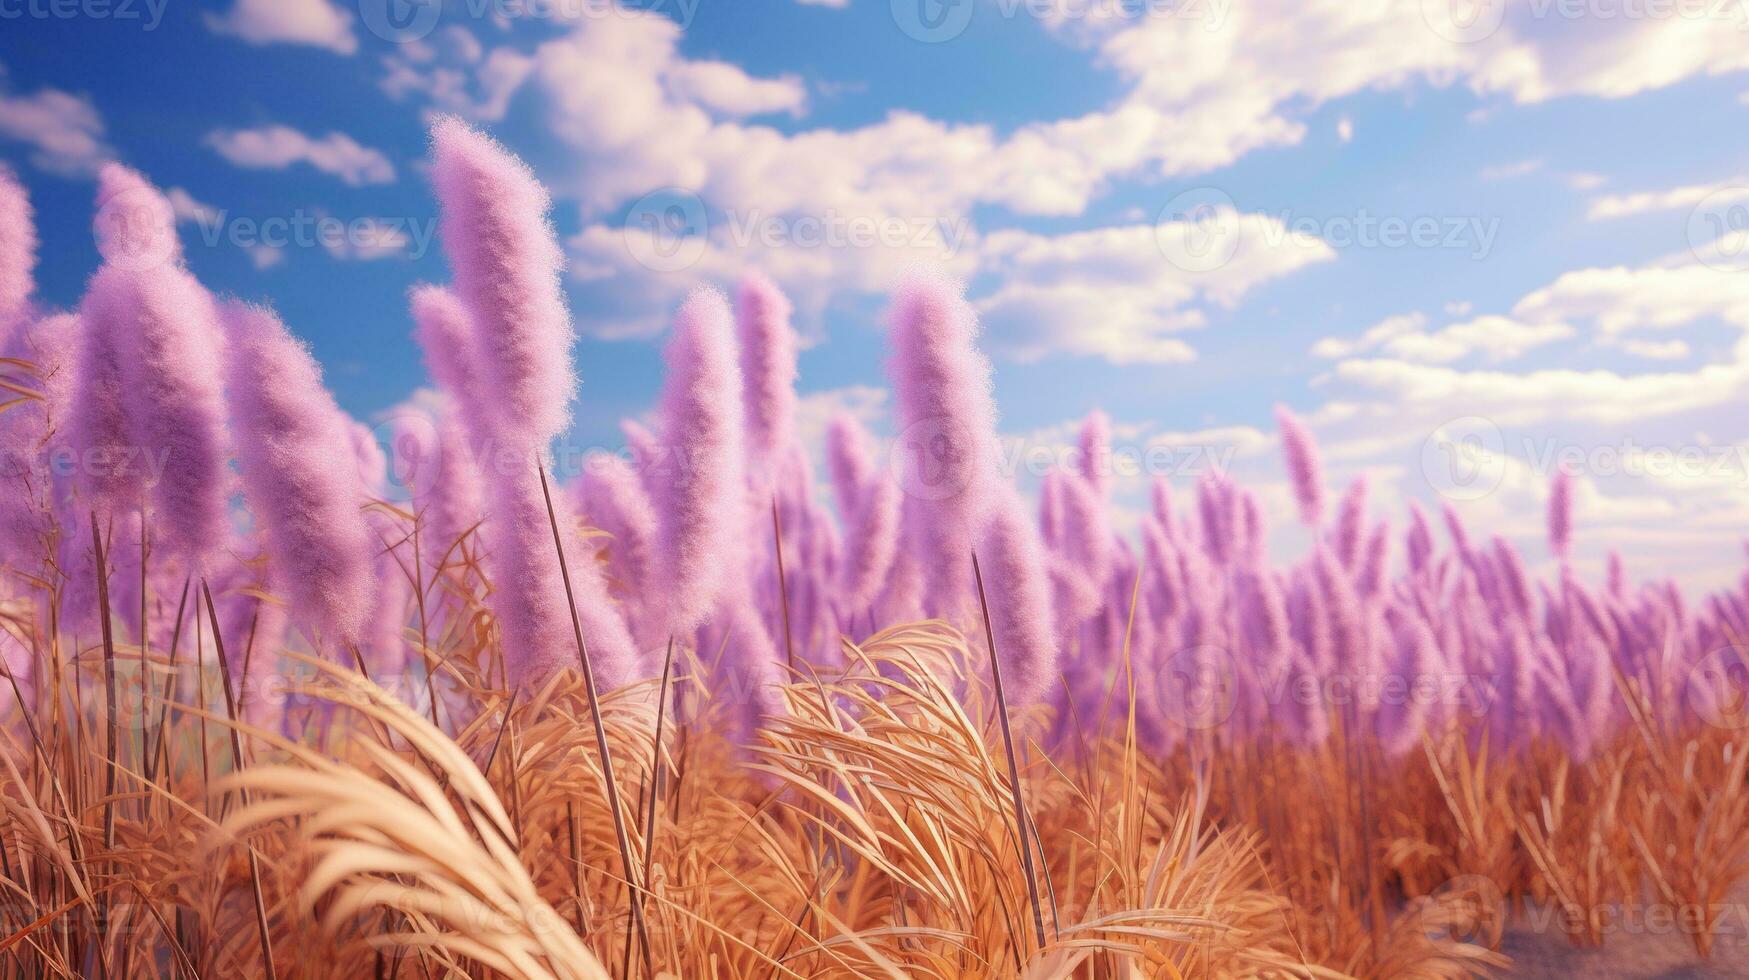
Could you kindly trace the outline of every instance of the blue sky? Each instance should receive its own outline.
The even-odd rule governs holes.
[[[1617,544],[1642,571],[1713,585],[1735,576],[1749,513],[1749,432],[1739,407],[1749,392],[1749,273],[1741,269],[1749,209],[1749,0],[1304,0],[672,0],[619,6],[604,0],[0,0],[0,154],[26,181],[40,214],[42,301],[72,307],[98,258],[89,230],[94,167],[117,158],[176,190],[190,266],[214,290],[271,302],[320,356],[343,407],[367,419],[405,400],[425,381],[403,305],[409,284],[447,278],[423,170],[425,122],[440,111],[464,115],[528,159],[552,189],[579,331],[579,441],[614,442],[617,419],[646,412],[658,387],[663,322],[686,290],[760,265],[793,295],[809,345],[801,365],[809,432],[840,408],[883,422],[882,294],[910,265],[944,265],[964,277],[982,315],[1007,436],[1043,454],[1072,440],[1072,421],[1103,406],[1132,450],[1181,449],[1120,482],[1123,503],[1138,507],[1154,473],[1187,486],[1211,458],[1263,489],[1282,525],[1290,523],[1271,419],[1278,401],[1304,414],[1324,443],[1333,480],[1369,475],[1379,516],[1401,521],[1404,499],[1454,503],[1469,520],[1522,542],[1535,558],[1547,481],[1557,460],[1579,472],[1580,560],[1590,570]],[[345,222],[340,241],[260,241],[275,222]],[[1455,450],[1482,475],[1451,476]],[[1278,548],[1304,546],[1284,526]]]

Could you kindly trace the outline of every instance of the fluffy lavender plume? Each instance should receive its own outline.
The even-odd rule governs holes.
[[[108,163],[99,170],[95,217],[93,228],[99,252],[107,263],[135,270],[141,270],[162,265],[180,265],[184,256],[175,228],[175,212],[169,201],[143,176],[120,164]]]
[[[664,468],[669,465],[668,456],[655,433],[635,419],[625,419],[620,422],[620,427],[626,441],[626,449],[631,462],[647,493],[654,500],[659,496],[663,482]]]
[[[794,440],[797,364],[796,338],[790,324],[791,305],[781,291],[760,271],[748,271],[739,282],[736,298],[736,315],[743,383],[748,461],[755,477],[772,470]]]
[[[1202,542],[1207,553],[1220,565],[1227,565],[1234,557],[1239,534],[1238,520],[1233,508],[1230,486],[1219,476],[1211,472],[1197,483],[1197,504],[1203,535]]]
[[[229,337],[227,388],[238,436],[238,457],[245,494],[255,516],[265,531],[274,590],[290,599],[296,620],[312,627],[329,643],[358,644],[373,600],[375,539],[361,511],[367,495],[355,464],[356,452],[344,417],[322,384],[320,369],[307,349],[266,309],[231,302],[223,310]]]
[[[690,295],[677,314],[672,336],[664,353],[667,370],[660,401],[662,445],[671,448],[674,466],[667,467],[655,498],[660,523],[659,540],[670,631],[683,635],[704,623],[729,585],[730,557],[740,551],[746,524],[741,383],[730,311],[722,294],[703,288]]]
[[[657,594],[658,526],[656,511],[633,467],[618,455],[598,454],[586,460],[577,487],[581,517],[588,524],[608,534],[609,575],[619,583],[627,600],[628,618],[641,647],[648,650],[662,641],[660,616],[643,615],[641,607],[634,612],[631,606]]]
[[[1080,430],[1078,444],[1077,471],[1102,501],[1110,496],[1114,476],[1111,440],[1111,425],[1109,417],[1103,411],[1095,410],[1088,415]]]
[[[866,610],[873,604],[888,579],[898,553],[902,510],[902,494],[897,484],[884,472],[876,472],[864,486],[859,496],[855,513],[847,520],[842,563],[842,588],[849,610]]]
[[[403,484],[411,486],[414,511],[418,517],[422,561],[435,570],[458,561],[457,544],[481,522],[485,510],[483,482],[468,447],[468,440],[453,401],[445,397],[437,407],[435,419],[419,413],[404,413],[396,417],[392,433],[394,461]]]
[[[1111,572],[1113,539],[1108,522],[1108,514],[1094,487],[1077,474],[1063,473],[1060,490],[1061,520],[1059,547],[1080,569],[1095,587],[1102,589]]]
[[[415,325],[414,336],[423,352],[428,372],[449,399],[452,406],[461,412],[476,447],[488,439],[494,429],[488,406],[494,400],[487,394],[485,381],[480,376],[480,359],[476,354],[471,315],[458,297],[447,287],[426,284],[414,287],[409,294],[409,306]]]
[[[1302,522],[1307,526],[1315,528],[1321,524],[1325,493],[1321,460],[1315,439],[1299,417],[1284,406],[1278,405],[1276,411],[1278,426],[1282,438],[1285,464],[1292,483]]]
[[[1460,517],[1450,503],[1445,503],[1442,507],[1442,516],[1454,549],[1461,559],[1469,562],[1474,552],[1468,533]]]
[[[1432,531],[1426,515],[1418,502],[1412,500],[1409,504],[1410,516],[1410,528],[1407,536],[1406,549],[1410,570],[1417,575],[1425,573],[1428,568],[1433,551]]]
[[[0,164],[0,341],[4,341],[29,312],[34,285],[33,272],[36,264],[38,241],[33,220],[33,210],[27,194],[10,169]]]
[[[62,313],[35,323],[21,323],[0,348],[0,355],[32,363],[36,369],[16,382],[40,393],[42,397],[18,402],[0,411],[0,562],[18,569],[33,569],[52,559],[58,512],[64,509],[61,480],[51,462],[63,441],[56,428],[63,425],[70,407],[79,325],[75,316]]]
[[[1369,600],[1378,598],[1383,594],[1389,571],[1390,526],[1388,522],[1380,522],[1373,530],[1368,539],[1358,577],[1357,585],[1362,595]]]
[[[996,494],[997,479],[996,410],[992,395],[989,363],[976,348],[977,323],[957,281],[921,273],[909,277],[897,289],[889,316],[892,376],[902,465],[900,484],[906,495],[905,530],[924,565],[931,607],[953,617],[963,616],[971,604],[969,556]]]
[[[838,412],[830,421],[827,433],[827,455],[828,469],[839,514],[848,523],[860,509],[863,490],[869,485],[878,469],[872,440],[858,420],[847,412]]]
[[[1606,588],[1611,598],[1621,601],[1626,599],[1628,592],[1628,585],[1625,565],[1619,551],[1613,550],[1609,553],[1607,561]]]
[[[1174,530],[1176,521],[1172,489],[1168,480],[1164,477],[1156,477],[1152,484],[1150,492],[1150,503],[1152,516],[1160,523],[1164,532],[1170,536]]]
[[[1565,467],[1558,467],[1552,480],[1548,504],[1547,527],[1549,544],[1552,552],[1563,562],[1570,558],[1573,511],[1573,496],[1574,490],[1572,476]]]
[[[1009,707],[1021,708],[1042,702],[1049,695],[1056,672],[1055,628],[1051,616],[1051,592],[1041,543],[1017,496],[1009,490],[1001,494],[983,534],[978,553],[984,578],[989,611]]]
[[[516,433],[532,447],[543,447],[570,424],[569,406],[577,384],[569,354],[574,335],[558,281],[564,258],[547,215],[550,204],[547,193],[524,163],[488,137],[454,118],[443,118],[432,127],[432,177],[441,205],[441,230],[457,293],[472,316],[474,346],[482,377],[491,392],[490,404],[506,424],[494,432],[502,440]]]
[[[1363,473],[1352,482],[1340,502],[1333,542],[1336,554],[1344,567],[1352,571],[1357,569],[1362,554],[1369,489],[1367,478]]]
[[[560,669],[579,668],[579,659],[563,575],[556,550],[538,470],[531,467],[525,472],[518,468],[495,474],[488,486],[489,518],[484,529],[493,583],[492,608],[499,625],[510,683],[516,687],[535,686]],[[581,554],[583,550],[574,541],[566,553],[573,597],[597,685],[609,691],[641,676],[644,661],[625,622],[610,597],[598,563]],[[560,529],[576,527],[575,517],[562,494],[553,493],[553,506]]]
[[[108,264],[92,278],[79,315],[89,334],[112,346],[120,367],[121,409],[127,444],[146,459],[154,536],[170,555],[185,559],[198,574],[200,561],[213,542],[222,541],[228,528],[225,408],[222,387],[222,339],[213,302],[207,292],[181,266],[165,264],[136,270]]]
[[[83,506],[105,515],[136,509],[143,500],[144,471],[134,453],[124,402],[125,382],[121,331],[126,324],[111,316],[93,324],[81,320],[75,370],[76,385],[67,437],[70,458],[74,461],[73,478]]]
[[[1398,680],[1403,696],[1383,699],[1375,719],[1375,730],[1387,758],[1400,758],[1419,746],[1428,707],[1415,693],[1420,686],[1443,675],[1443,666],[1433,636],[1423,623],[1417,620],[1406,623],[1398,630],[1393,660],[1388,666],[1391,676]]]
[[[1245,561],[1253,567],[1261,567],[1267,562],[1268,536],[1267,523],[1262,511],[1262,506],[1257,496],[1249,491],[1242,491],[1239,496],[1239,502],[1245,545]]]

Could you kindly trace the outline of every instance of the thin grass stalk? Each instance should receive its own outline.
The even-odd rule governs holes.
[[[635,870],[621,806],[598,695],[587,647],[582,631],[563,548],[562,539],[544,466],[536,463],[541,483],[569,608],[601,763],[607,801],[612,816],[628,890],[634,927],[638,932],[640,948],[647,970],[652,969],[649,943],[638,895],[642,887]]]
[[[1022,794],[1019,769],[1005,696],[999,659],[980,565],[974,551],[972,561],[987,642],[989,646],[993,686],[1011,781],[1016,827],[1033,916],[1036,942],[1041,951],[1046,947],[1046,939],[1038,884],[1029,843],[1028,822]]]
[[[173,630],[166,677],[155,742],[147,752],[143,768],[148,782],[154,779],[158,757],[164,751],[166,740],[166,730],[169,719],[169,709],[178,667],[178,649],[183,626],[187,598],[191,580],[185,577]],[[166,772],[170,768],[166,757]],[[142,702],[142,713],[144,713],[144,702]]]
[[[774,496],[771,503],[771,509],[775,543],[775,549],[786,657],[786,665],[793,674],[795,663],[791,629],[791,620],[784,560],[782,531],[777,502]]]
[[[665,709],[673,663],[674,641],[671,636],[668,641],[656,705],[657,714],[652,746],[651,767],[651,784],[648,796],[643,835],[644,858],[640,874],[640,882],[649,882],[652,872],[656,813],[663,786],[663,769],[661,765],[661,747],[666,713]],[[630,944],[628,940],[621,976],[630,977]],[[644,894],[640,891],[634,900],[637,905],[643,906]]]
[[[216,610],[208,585],[204,579],[201,583],[214,636],[216,656],[220,667],[229,730],[234,772],[241,773],[244,767],[237,705]],[[278,980],[271,945],[271,932],[261,884],[259,857],[253,846],[244,841],[249,868],[256,920],[259,932],[263,967],[267,980]],[[244,805],[248,804],[248,790],[238,786],[238,795]]]
[[[106,859],[105,864],[112,875],[117,869],[113,859],[107,857],[114,853],[116,828],[115,799],[118,777],[117,762],[119,735],[118,697],[112,629],[110,618],[106,560],[96,514],[93,510],[91,517],[104,662],[106,725],[106,759],[102,824],[102,839]],[[98,944],[101,971],[107,976],[109,971],[106,936],[108,931],[110,901],[105,890],[95,910],[99,933]]]

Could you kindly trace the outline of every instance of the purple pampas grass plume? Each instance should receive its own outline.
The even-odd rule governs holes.
[[[658,438],[648,427],[633,419],[621,420],[620,427],[626,441],[626,449],[632,465],[647,493],[654,500],[659,497],[664,468],[670,464]]]
[[[976,348],[977,322],[959,283],[944,277],[918,273],[903,281],[896,292],[889,316],[892,357],[888,367],[893,383],[901,469],[898,482],[905,493],[905,531],[924,566],[930,607],[955,619],[971,611],[970,553],[996,494],[998,453],[995,437],[996,416],[989,363]]]
[[[1552,480],[1548,504],[1547,527],[1549,544],[1552,551],[1563,563],[1570,558],[1573,514],[1573,497],[1574,489],[1572,476],[1565,467],[1558,467]]]
[[[550,203],[546,192],[525,164],[497,143],[454,118],[444,118],[432,127],[432,178],[441,204],[441,230],[457,293],[472,316],[474,344],[482,378],[489,387],[491,411],[506,423],[493,432],[501,441],[516,436],[526,439],[526,447],[543,447],[570,424],[569,405],[577,385],[569,352],[574,336],[558,280],[564,258],[547,215]]]
[[[790,325],[791,304],[765,274],[750,270],[740,281],[735,298],[740,367],[743,379],[747,453],[751,477],[773,479],[775,468],[795,438],[797,356],[795,335]]]
[[[162,265],[180,265],[184,256],[175,229],[175,213],[169,201],[143,176],[120,164],[108,163],[98,173],[97,210],[93,226],[98,250],[107,264],[138,271]]]
[[[1256,495],[1248,491],[1242,491],[1239,498],[1245,546],[1245,561],[1253,567],[1261,568],[1267,563],[1268,533],[1267,521],[1263,514],[1261,504]]]
[[[1086,417],[1079,434],[1077,468],[1079,474],[1102,500],[1109,497],[1115,475],[1113,467],[1110,418],[1103,411],[1095,410]]]
[[[1151,485],[1150,494],[1150,504],[1152,516],[1161,524],[1162,531],[1172,537],[1176,530],[1176,520],[1173,495],[1170,483],[1165,477],[1156,477]]]
[[[1369,487],[1366,476],[1362,474],[1352,482],[1340,502],[1333,542],[1336,554],[1344,568],[1355,571],[1361,558]]]
[[[154,536],[170,554],[197,565],[213,543],[224,540],[228,528],[225,408],[222,387],[222,337],[211,297],[182,267],[165,263],[136,271],[108,264],[92,278],[79,315],[89,334],[112,342],[121,367],[121,407],[128,443],[146,465]]]
[[[34,286],[33,271],[36,265],[38,241],[33,220],[33,210],[27,194],[10,169],[0,164],[0,341],[4,341],[16,325],[28,315]]]
[[[1624,563],[1619,551],[1612,550],[1607,557],[1606,589],[1609,596],[1618,601],[1625,601],[1628,593],[1628,582]]]
[[[515,467],[494,474],[488,485],[489,518],[484,528],[493,583],[491,604],[501,632],[510,684],[516,687],[537,685],[559,669],[580,667],[565,586],[538,470]],[[573,545],[565,554],[576,609],[598,687],[610,691],[642,675],[642,658],[625,622],[609,596],[598,564]],[[577,524],[563,495],[553,495],[553,507],[561,533]]]
[[[661,564],[669,607],[668,630],[685,635],[704,623],[730,585],[731,558],[743,548],[748,515],[743,469],[743,429],[741,384],[730,312],[722,294],[702,288],[692,293],[677,313],[673,333],[665,351],[667,370],[660,401],[662,444],[675,454],[674,465],[664,473],[655,497],[658,515]]]
[[[1373,530],[1367,542],[1357,584],[1362,596],[1370,600],[1378,598],[1383,593],[1389,573],[1389,562],[1390,528],[1388,522],[1380,522]]]
[[[1411,572],[1420,575],[1428,569],[1433,551],[1432,531],[1425,513],[1418,502],[1412,500],[1409,504],[1410,516],[1410,526],[1406,542],[1406,551]]]
[[[1430,682],[1439,684],[1444,672],[1442,659],[1432,634],[1419,619],[1409,619],[1401,625],[1395,638],[1395,653],[1388,667],[1393,684],[1389,688],[1390,696],[1383,697],[1374,719],[1375,732],[1387,758],[1400,758],[1419,746],[1422,733],[1430,718],[1423,694]]]
[[[836,505],[841,518],[848,524],[860,508],[862,494],[879,469],[872,440],[859,421],[847,412],[835,413],[828,426],[826,447],[828,468]]]
[[[414,287],[409,294],[409,306],[415,325],[414,337],[423,351],[428,372],[456,409],[460,411],[476,446],[484,442],[494,430],[488,407],[492,400],[480,375],[480,359],[476,354],[471,315],[456,295],[445,287],[427,284]]]
[[[1055,632],[1051,612],[1051,589],[1041,542],[1016,493],[1004,491],[992,511],[978,549],[986,590],[990,619],[1001,664],[1006,695],[1011,708],[1022,708],[1043,702],[1050,693],[1057,670]]]
[[[87,349],[81,361],[94,402],[85,418],[88,446],[123,450],[116,475],[87,474],[93,503],[106,510],[121,504],[152,505],[154,534],[171,556],[186,559],[197,574],[202,557],[228,532],[225,408],[222,392],[222,335],[211,298],[183,266],[169,202],[139,174],[113,163],[100,170],[96,232],[105,263],[91,281],[81,307]],[[97,389],[118,385],[115,403],[97,397]]]
[[[607,544],[609,575],[620,584],[628,622],[642,649],[649,650],[663,642],[661,612],[654,599],[657,594],[658,523],[655,508],[632,466],[618,455],[596,454],[586,459],[577,487],[582,520],[611,536]]]
[[[229,336],[227,388],[238,433],[237,449],[245,495],[267,539],[273,589],[289,599],[299,620],[319,631],[324,640],[352,646],[360,640],[373,597],[376,542],[361,510],[367,495],[355,464],[356,454],[344,417],[322,384],[320,369],[307,349],[266,309],[231,302],[223,312]]]
[[[1223,566],[1230,563],[1236,552],[1240,530],[1239,517],[1235,512],[1231,486],[1224,478],[1212,472],[1197,483],[1197,501],[1204,549],[1216,563]]]
[[[1468,562],[1472,560],[1474,552],[1467,530],[1453,506],[1449,502],[1442,505],[1442,516],[1455,551],[1463,561]]]
[[[421,558],[433,571],[455,563],[459,557],[457,544],[480,524],[485,511],[483,482],[468,447],[468,439],[452,398],[444,397],[436,409],[436,418],[412,411],[397,416],[393,424],[394,465],[412,492],[413,509],[419,520]]]
[[[124,325],[109,317],[95,326],[81,321],[75,363],[76,392],[68,421],[67,442],[73,466],[72,481],[79,492],[81,505],[105,515],[136,509],[141,501],[144,473],[134,456],[123,399],[125,388],[120,330]]]
[[[1292,484],[1302,523],[1315,529],[1321,524],[1325,493],[1321,460],[1315,439],[1299,417],[1284,406],[1277,405],[1276,416],[1282,440],[1285,464]]]
[[[847,521],[841,569],[843,597],[852,611],[868,609],[879,595],[895,562],[899,544],[902,504],[902,495],[896,483],[885,472],[876,472],[862,490],[855,514]]]
[[[58,510],[64,509],[63,482],[52,463],[63,456],[64,435],[56,431],[64,424],[70,405],[79,326],[75,316],[63,313],[35,323],[21,323],[0,349],[2,355],[32,364],[29,371],[0,367],[7,382],[39,393],[41,397],[18,401],[0,412],[0,562],[19,570],[34,569],[53,559]]]
[[[1071,558],[1096,588],[1102,588],[1111,574],[1113,539],[1108,522],[1107,510],[1094,487],[1079,476],[1071,473],[1063,473],[1061,483],[1061,524],[1059,546],[1063,553]]]

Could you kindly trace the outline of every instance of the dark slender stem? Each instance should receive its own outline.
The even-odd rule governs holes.
[[[783,554],[783,542],[781,524],[777,503],[774,496],[771,506],[772,519],[774,531],[776,558],[785,646],[786,664],[793,673],[795,666],[789,604],[787,590],[787,579]]]
[[[214,636],[216,656],[219,664],[227,713],[234,772],[241,773],[244,767],[237,705],[214,602],[207,584],[203,578],[201,585],[208,609],[210,625]],[[259,859],[252,845],[245,842],[250,873],[257,924],[260,935],[264,971],[268,980],[278,980],[271,947],[271,935],[260,878]],[[239,797],[245,806],[248,802],[247,789],[239,788]]]
[[[91,516],[102,640],[103,644],[106,709],[106,743],[105,796],[102,821],[103,844],[106,858],[114,852],[116,828],[115,816],[119,731],[117,679],[115,670],[113,637],[109,601],[106,558],[95,512]],[[100,928],[108,930],[109,899],[107,893],[102,898],[97,912]],[[99,943],[100,963],[104,974],[108,976],[107,944]],[[113,863],[106,863],[112,874],[115,869]]]
[[[638,933],[640,948],[647,970],[653,969],[648,938],[638,897],[642,886],[636,875],[603,720],[589,654],[582,630],[562,543],[562,539],[544,467],[537,464],[538,471],[570,613],[601,763],[608,806],[612,816],[629,895],[634,926]]]
[[[1028,832],[1030,822],[1027,818],[1023,798],[1018,765],[1005,696],[999,659],[980,565],[974,552],[972,560],[987,641],[990,652],[993,683],[1010,774],[1016,825],[1033,914],[1036,940],[1041,951],[1045,946],[1046,939],[1040,898]]]

